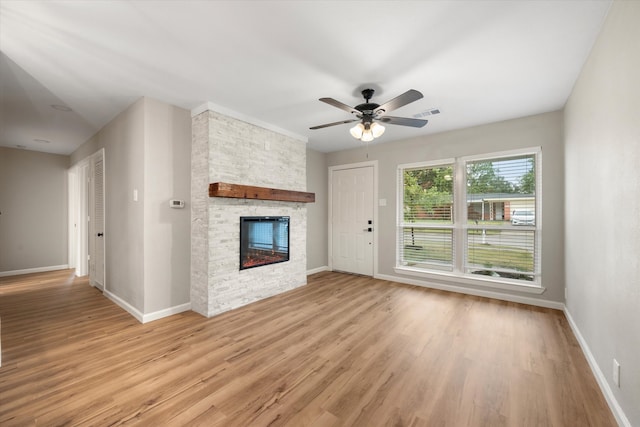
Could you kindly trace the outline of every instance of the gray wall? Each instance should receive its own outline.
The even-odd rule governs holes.
[[[306,154],[307,176],[307,191],[315,193],[315,203],[311,203],[307,205],[307,271],[329,266],[328,265],[328,241],[327,237],[328,227],[327,223],[328,219],[328,208],[327,204],[328,186],[327,154],[318,152],[308,148]]]
[[[169,198],[189,200],[191,119],[188,111],[146,98],[141,98],[120,114],[71,155],[71,163],[75,164],[100,149],[105,148],[105,245],[105,290],[123,300],[141,313],[146,314],[189,302],[189,265],[190,227],[188,209],[174,210],[169,207]],[[138,191],[138,202],[133,200],[133,190]]]
[[[105,154],[105,209],[105,217],[106,221],[105,232],[106,251],[105,256],[105,289],[119,297],[143,313],[144,306],[144,273],[142,268],[145,250],[143,229],[144,225],[144,171],[143,167],[144,153],[144,100],[141,99],[115,118],[99,132],[99,141],[104,142]],[[138,201],[133,201],[133,189],[138,189]]]
[[[396,249],[397,166],[401,164],[435,160],[538,146],[542,146],[542,214],[543,220],[542,243],[542,285],[548,289],[542,295],[526,294],[527,297],[557,302],[564,301],[564,253],[563,238],[564,228],[563,215],[564,197],[562,112],[554,112],[432,135],[409,140],[370,145],[368,151],[364,147],[327,154],[327,166],[340,165],[375,160],[379,161],[379,198],[387,199],[387,206],[379,207],[378,248],[378,274],[404,277],[394,272]],[[499,290],[505,294],[522,295],[515,291]],[[456,283],[456,286],[475,288],[474,286]]]
[[[145,98],[144,195],[144,275],[145,313],[151,313],[165,308],[188,303],[190,298],[190,205],[191,119],[189,111],[154,100]],[[185,207],[181,209],[169,208],[169,199],[177,199],[185,201]]]
[[[69,165],[69,156],[50,154],[0,147],[0,273],[26,269],[64,266],[68,265],[67,240],[67,213],[68,209],[67,194],[67,169]]]
[[[640,142],[640,2],[615,1],[611,8],[600,35],[581,73],[565,109],[566,179],[566,258],[567,308],[600,370],[601,380],[605,381],[633,426],[640,426]],[[612,361],[615,357],[621,366],[621,382],[619,388],[612,382]]]
[[[141,312],[144,310],[144,272],[143,268],[144,256],[144,208],[143,203],[144,195],[144,99],[143,97],[117,116],[88,141],[71,154],[71,162],[74,164],[104,147],[105,177],[105,290],[113,294]],[[133,201],[133,189],[138,189],[138,202]]]

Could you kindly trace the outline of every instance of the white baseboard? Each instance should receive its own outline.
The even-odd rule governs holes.
[[[493,291],[477,289],[431,282],[406,278],[402,278],[394,276],[381,274],[377,274],[373,277],[379,279],[413,285],[452,292],[502,300],[507,301],[531,305],[560,310],[564,310],[564,304],[560,302],[545,300],[522,296],[514,295]]]
[[[191,310],[191,302],[187,303],[165,309],[150,313],[144,314],[143,317],[142,323],[146,323],[176,314],[186,311]]]
[[[104,295],[115,303],[129,313],[141,323],[143,323],[143,314],[138,310],[122,299],[116,295],[112,293],[105,289],[103,292]]]
[[[34,268],[25,269],[9,271],[0,272],[0,277],[13,276],[26,274],[44,272],[60,270],[69,269],[68,263],[64,265],[50,266]]]
[[[144,314],[116,295],[106,290],[102,292],[103,294],[133,316],[137,320],[141,323],[146,323],[176,314],[186,311],[191,310],[191,303],[187,303],[150,313]]]
[[[594,356],[567,308],[564,308],[564,313],[572,330],[578,341],[583,352],[600,387],[611,410],[620,426],[627,427],[631,427],[631,424],[615,397],[611,388],[604,374],[597,363]]]
[[[316,268],[309,270],[307,270],[307,276],[310,275],[315,274],[320,272],[329,271],[329,267],[327,266],[323,266],[321,267]]]

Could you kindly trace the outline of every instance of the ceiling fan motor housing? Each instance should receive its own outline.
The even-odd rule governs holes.
[[[376,92],[374,91],[376,90],[368,88],[370,89],[365,89],[361,92],[363,96],[367,103],[371,98],[372,98],[374,93]]]
[[[363,120],[369,118],[370,122],[374,117],[374,112],[380,105],[376,103],[369,103],[369,101],[372,97],[375,92],[375,89],[365,89],[361,92],[366,102],[353,107],[357,110],[363,113]]]

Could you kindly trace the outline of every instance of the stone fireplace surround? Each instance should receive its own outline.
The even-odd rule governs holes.
[[[306,284],[306,226],[307,212],[305,203],[208,197],[209,183],[220,182],[276,188],[294,191],[306,191],[306,148],[304,143],[293,138],[213,111],[208,110],[192,116],[192,191],[191,222],[191,309],[208,317],[287,291]],[[239,216],[290,216],[290,261],[239,271]]]

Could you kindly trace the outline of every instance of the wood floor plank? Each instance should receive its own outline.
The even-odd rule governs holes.
[[[190,311],[142,325],[70,270],[0,278],[3,365],[0,369],[0,426],[57,425],[282,426],[612,426],[616,424],[563,313],[559,311],[405,285],[349,274],[322,272],[309,277],[307,286],[207,319]]]

